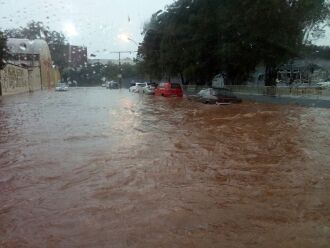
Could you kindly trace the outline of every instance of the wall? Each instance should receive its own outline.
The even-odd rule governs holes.
[[[29,90],[30,92],[34,91],[41,90],[41,78],[40,71],[39,67],[36,67],[31,70],[28,71],[29,75]]]
[[[7,64],[5,68],[0,71],[0,76],[1,92],[3,96],[8,95],[16,94],[35,91],[41,89],[40,70],[38,66],[30,70],[22,67],[16,66],[18,65]]]
[[[20,93],[29,91],[28,80],[28,70],[14,65],[7,65],[4,69],[0,71],[0,78],[2,95],[8,95]]]
[[[59,70],[56,68],[52,68],[51,73],[51,78],[53,87],[54,86],[60,82],[61,80],[61,76]]]

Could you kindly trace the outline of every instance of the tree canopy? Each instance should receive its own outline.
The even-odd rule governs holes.
[[[275,80],[274,76],[277,67],[298,54],[302,45],[308,43],[309,34],[320,28],[320,24],[327,18],[329,11],[329,6],[326,0],[177,0],[163,11],[159,11],[152,16],[149,23],[144,26],[144,39],[140,46],[138,55],[142,71],[152,77],[160,79],[180,75],[183,81],[191,81],[202,84],[210,81],[217,74],[222,73],[229,83],[238,84],[245,80],[258,64],[263,63],[266,68],[266,84],[272,84]]]
[[[7,57],[7,53],[6,38],[2,32],[0,32],[0,71],[5,65],[5,61]]]
[[[111,62],[105,65],[100,63],[88,64],[81,68],[72,68],[64,70],[63,75],[64,80],[69,81],[73,81],[73,80],[77,81],[80,86],[98,86],[106,80],[111,81],[109,80],[118,81],[118,74],[122,74],[124,80],[136,78],[140,78],[142,77],[137,70],[137,66],[126,63],[122,64],[119,68],[119,65]]]

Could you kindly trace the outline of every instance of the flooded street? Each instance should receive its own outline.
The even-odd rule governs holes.
[[[146,97],[130,94],[127,90],[113,91],[100,88],[80,88],[61,93],[53,91],[7,97],[0,99],[0,247],[116,247],[185,247],[189,248],[226,247],[330,247],[330,109],[305,108],[293,106],[246,103],[228,106],[205,105],[182,99]]]

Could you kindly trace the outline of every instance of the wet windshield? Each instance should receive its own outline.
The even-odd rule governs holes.
[[[329,248],[330,241],[330,0],[97,0],[93,1],[83,0],[0,0],[0,248],[127,248],[207,248],[211,247],[240,248]]]

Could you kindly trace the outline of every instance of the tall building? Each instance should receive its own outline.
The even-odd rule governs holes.
[[[65,63],[64,67],[69,67],[78,68],[83,66],[88,63],[87,62],[87,47],[67,44],[62,47],[58,47],[57,45],[52,45],[51,43],[50,48],[51,49],[60,52],[60,54],[58,55],[57,54],[54,56],[62,56],[60,57],[64,58]]]
[[[67,45],[68,56],[67,57],[69,66],[72,67],[80,67],[85,65],[86,63],[87,65],[87,47],[71,45]]]

